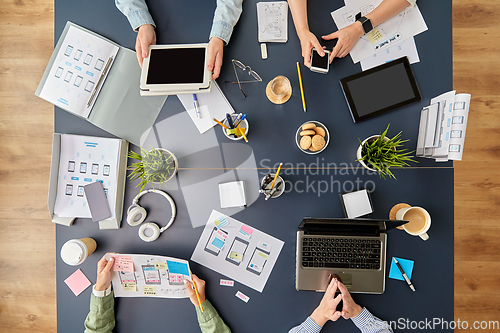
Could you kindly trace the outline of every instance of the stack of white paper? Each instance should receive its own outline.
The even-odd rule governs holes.
[[[280,1],[276,2],[258,2],[257,5],[258,33],[258,38],[259,42],[276,42],[283,43],[287,42],[288,36],[287,24],[288,12],[288,5],[286,1]]]

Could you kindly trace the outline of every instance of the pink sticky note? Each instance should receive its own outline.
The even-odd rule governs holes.
[[[240,229],[246,233],[246,234],[251,235],[253,232],[253,230],[245,225],[242,225]]]
[[[133,260],[131,256],[113,256],[115,262],[113,266],[113,270],[115,271],[134,272],[134,269]]]
[[[79,269],[76,271],[65,280],[64,281],[76,296],[77,296],[92,284],[80,269]]]

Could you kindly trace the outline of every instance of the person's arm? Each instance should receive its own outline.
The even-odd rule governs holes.
[[[356,22],[333,33],[322,37],[325,40],[338,39],[336,46],[333,49],[330,55],[330,62],[336,57],[343,58],[350,52],[357,42],[364,34],[363,28],[360,22],[356,20]],[[416,0],[383,0],[376,8],[364,17],[369,18],[374,28],[399,13],[407,7],[414,4]]]
[[[203,313],[201,310],[200,303],[198,302],[198,298],[192,284],[187,280],[184,281],[190,300],[196,308],[197,317],[200,328],[203,333],[232,333],[229,328],[224,322],[210,302],[205,298],[205,281],[198,278],[196,275],[192,274],[193,280],[197,287],[200,301],[203,307]]]
[[[304,65],[310,68],[311,62],[311,51],[313,47],[318,51],[321,56],[324,56],[323,48],[314,34],[310,32],[308,24],[307,13],[307,0],[288,0],[289,5],[297,35],[298,35],[301,45],[302,55],[304,59]]]
[[[148,56],[149,46],[156,44],[156,37],[155,30],[156,26],[148,10],[148,8],[144,0],[114,0],[117,7],[127,18],[133,30],[138,32],[135,48],[139,64],[142,69],[143,60]]]
[[[90,305],[90,310],[87,316],[84,324],[85,328],[85,333],[111,333],[115,326],[114,305],[114,296],[111,290],[112,268],[115,259],[111,258],[109,262],[104,257],[98,262],[97,271],[97,279],[92,291]]]
[[[207,69],[213,73],[212,78],[214,81],[220,74],[220,69],[222,65],[223,55],[223,47],[228,44],[233,31],[233,29],[240,17],[242,10],[242,4],[243,0],[217,0],[217,7],[214,14],[213,22],[209,37],[208,55],[207,64]]]

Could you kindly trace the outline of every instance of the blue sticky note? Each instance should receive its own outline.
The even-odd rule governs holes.
[[[396,258],[406,274],[409,279],[411,280],[412,273],[414,264],[414,261],[395,257],[391,260],[391,265],[389,274],[389,278],[391,278],[404,281],[402,274],[394,261],[394,258]]]
[[[174,274],[180,274],[189,276],[189,269],[187,264],[185,263],[178,262],[172,261],[168,261],[167,259],[167,264],[169,273]]]
[[[213,245],[219,249],[223,249],[222,248],[224,245],[224,241],[222,241],[222,240],[218,238],[214,238],[213,243],[212,241],[212,245]]]

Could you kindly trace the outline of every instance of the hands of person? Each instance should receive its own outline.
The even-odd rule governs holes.
[[[110,285],[112,280],[114,259],[112,256],[109,261],[103,256],[97,265],[97,278],[95,286],[95,291],[103,291],[107,289]]]
[[[325,323],[329,320],[335,321],[341,316],[341,312],[337,311],[336,308],[342,298],[342,293],[335,297],[335,293],[337,290],[340,282],[335,278],[331,280],[319,305],[313,312],[310,317],[319,325],[323,327]]]
[[[217,37],[212,37],[209,42],[207,54],[208,52],[207,69],[214,74],[212,74],[212,81],[218,78],[220,74],[220,69],[222,65],[224,41]]]
[[[350,294],[347,288],[343,283],[339,282],[338,283],[338,287],[341,293],[342,299],[343,301],[342,312],[341,314],[344,319],[347,319],[355,317],[362,311],[362,307],[355,303]]]
[[[321,56],[325,56],[324,48],[319,42],[315,35],[308,30],[300,33],[299,38],[301,44],[302,54],[304,61],[304,65],[310,69],[311,63],[311,58],[312,48],[315,48]]]
[[[156,45],[156,36],[154,28],[151,24],[145,24],[139,27],[135,48],[138,60],[141,69],[143,65],[143,61],[148,55],[150,45]]]
[[[202,304],[205,302],[205,281],[200,279],[194,274],[192,274],[192,278],[197,287],[200,300]],[[189,280],[184,280],[184,283],[187,289],[188,294],[191,301],[195,306],[200,306],[196,293],[192,284]]]
[[[362,26],[358,21],[352,24],[326,36],[322,36],[322,39],[327,40],[338,39],[337,43],[330,54],[330,64],[335,57],[342,58],[346,56],[352,49],[360,38],[364,35],[364,31]]]

